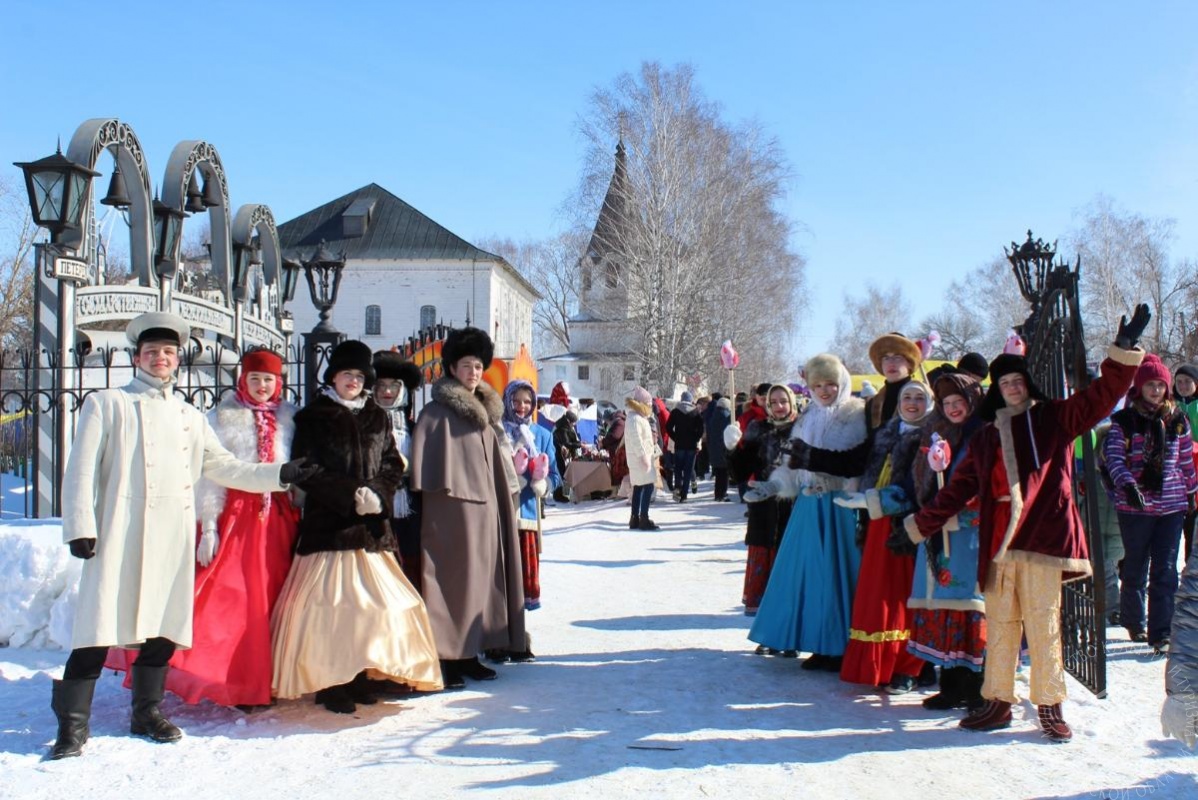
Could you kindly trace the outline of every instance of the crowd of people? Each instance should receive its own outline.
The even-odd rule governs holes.
[[[537,399],[531,383],[513,380],[501,394],[481,380],[494,355],[490,336],[474,327],[452,331],[442,344],[442,370],[417,418],[413,401],[422,371],[393,352],[374,353],[360,341],[343,341],[330,352],[319,393],[298,410],[283,399],[283,363],[273,352],[249,351],[242,358],[236,388],[206,417],[174,393],[180,350],[191,340],[190,326],[174,314],[155,312],[135,318],[126,329],[137,372],[128,386],[91,393],[83,406],[65,477],[63,533],[73,555],[85,560],[70,653],[62,679],[53,682],[51,705],[60,726],[50,759],[79,756],[87,739],[94,686],[104,665],[124,672],[132,694],[131,732],[161,742],[177,741],[183,733],[162,714],[160,704],[167,689],[189,704],[204,700],[248,710],[308,694],[331,713],[351,713],[382,695],[458,688],[499,676],[480,656],[499,663],[534,660],[524,613],[540,606],[539,564],[542,499],[560,484],[552,434],[532,422]]]
[[[179,316],[155,312],[134,319],[127,332],[138,370],[129,386],[92,393],[84,403],[65,478],[63,532],[72,554],[85,560],[70,657],[51,697],[60,728],[49,758],[77,757],[87,739],[94,686],[104,664],[124,672],[132,694],[131,732],[166,743],[182,736],[159,708],[167,689],[187,703],[210,702],[249,709],[308,694],[330,712],[349,713],[385,694],[438,691],[498,677],[491,663],[534,661],[525,613],[540,607],[539,559],[545,501],[561,489],[565,466],[581,445],[568,412],[551,431],[534,422],[538,399],[531,383],[515,380],[499,392],[482,379],[494,356],[490,337],[474,327],[452,331],[442,345],[442,370],[418,416],[413,402],[422,372],[398,355],[348,340],[331,350],[320,390],[301,410],[282,400],[284,367],[276,354],[252,350],[242,357],[237,387],[206,417],[174,395],[175,373],[191,330]],[[939,685],[922,703],[933,710],[964,709],[961,728],[983,731],[1010,726],[1021,651],[1030,656],[1030,695],[1046,738],[1068,742],[1060,622],[1061,584],[1091,575],[1090,554],[1074,494],[1076,439],[1092,435],[1122,547],[1112,621],[1161,653],[1171,650],[1198,685],[1198,586],[1177,592],[1179,540],[1190,550],[1198,485],[1194,443],[1198,367],[1171,370],[1136,346],[1150,315],[1144,306],[1122,324],[1097,377],[1066,400],[1049,399],[1038,389],[1021,353],[1005,352],[989,362],[977,354],[924,374],[919,344],[895,332],[877,338],[869,355],[885,382],[865,400],[852,394],[849,371],[834,354],[808,360],[801,385],[763,382],[742,398],[682,394],[672,410],[640,386],[605,421],[600,442],[631,506],[629,529],[655,531],[649,508],[659,487],[686,504],[710,472],[715,502],[746,501],[746,562],[742,599],[759,656],[806,657],[800,665],[896,695]],[[1192,739],[1198,722],[1191,703],[1172,706],[1174,734]],[[1195,688],[1174,678],[1170,694],[1192,696]]]

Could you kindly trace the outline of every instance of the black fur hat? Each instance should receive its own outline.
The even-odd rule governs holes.
[[[331,385],[336,372],[347,370],[360,370],[365,377],[364,388],[369,389],[373,386],[376,376],[372,361],[372,352],[368,345],[356,340],[348,340],[340,343],[333,350],[330,356],[328,365],[323,376],[324,383]]]
[[[420,368],[413,362],[404,358],[399,352],[389,351],[377,351],[373,357],[373,364],[376,374],[376,380],[384,378],[398,380],[402,382],[410,393],[420,386],[422,382],[422,374]]]
[[[1034,382],[1030,373],[1024,356],[1004,353],[996,357],[989,366],[990,385],[979,412],[983,421],[992,422],[996,419],[997,411],[1007,406],[999,387],[1000,378],[1008,374],[1019,373],[1024,377],[1030,400],[1047,401],[1048,397]]]
[[[494,345],[489,335],[483,330],[473,327],[467,327],[450,331],[442,346],[442,363],[446,372],[462,358],[468,356],[473,356],[478,358],[482,361],[484,369],[489,368],[493,359]]]

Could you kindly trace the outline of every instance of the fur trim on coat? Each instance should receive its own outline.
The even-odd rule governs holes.
[[[368,399],[362,409],[354,411],[321,394],[296,414],[292,457],[304,457],[324,468],[322,473],[299,485],[306,493],[303,517],[299,523],[297,555],[307,555],[317,552],[361,549],[370,552],[394,551],[397,545],[388,520],[393,516],[393,497],[402,480],[404,467],[395,442],[389,417],[372,399]],[[357,515],[354,494],[361,486],[371,489],[381,500],[382,514]]]
[[[258,462],[257,434],[253,411],[241,404],[234,393],[229,393],[207,415],[208,421],[224,447],[240,460],[254,463]],[[226,489],[203,476],[196,484],[196,495],[198,515],[204,527],[214,527],[224,507],[227,495]],[[282,401],[276,411],[276,428],[273,463],[283,463],[289,460],[295,429],[296,406]]]
[[[522,489],[512,461],[513,454],[510,443],[502,425],[503,403],[501,395],[487,383],[481,381],[472,394],[457,378],[444,377],[432,385],[432,399],[442,404],[448,409],[480,430],[490,427],[495,431],[503,457],[504,470],[510,494],[518,495]]]

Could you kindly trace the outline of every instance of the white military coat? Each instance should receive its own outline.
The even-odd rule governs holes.
[[[253,464],[240,461],[223,447],[203,414],[174,395],[173,386],[142,372],[126,387],[95,392],[85,400],[63,479],[63,539],[96,538],[96,556],[84,562],[71,647],[138,645],[153,637],[163,637],[186,649],[191,646],[194,593],[196,522],[194,487],[201,474],[221,485],[253,492],[280,491],[279,464]]]

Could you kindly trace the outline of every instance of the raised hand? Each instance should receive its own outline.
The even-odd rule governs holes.
[[[1122,316],[1114,344],[1121,349],[1129,350],[1135,347],[1151,319],[1151,314],[1148,304],[1142,303],[1136,306],[1131,321],[1127,319],[1126,315]]]

